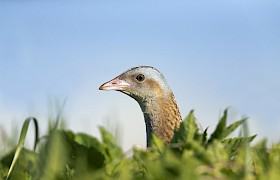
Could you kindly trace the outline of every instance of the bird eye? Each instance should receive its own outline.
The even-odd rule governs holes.
[[[136,76],[136,79],[140,82],[145,80],[145,76],[142,74],[140,74]]]

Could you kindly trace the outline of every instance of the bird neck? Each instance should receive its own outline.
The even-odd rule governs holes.
[[[166,143],[170,143],[171,140],[173,136],[174,132],[175,129],[179,128],[182,119],[174,97],[173,93],[171,93],[166,96],[162,97],[151,97],[144,100],[146,101],[139,103],[141,107],[141,108],[144,115],[146,127],[147,147],[151,146],[150,145],[151,139],[151,134],[153,133],[163,140]]]

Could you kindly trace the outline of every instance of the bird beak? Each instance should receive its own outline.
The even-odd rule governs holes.
[[[119,77],[117,77],[103,84],[99,87],[99,90],[117,90],[121,91],[125,89],[124,88],[128,87],[131,85],[123,80],[119,79]]]

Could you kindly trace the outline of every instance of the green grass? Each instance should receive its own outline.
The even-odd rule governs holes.
[[[217,125],[215,130],[210,135],[206,128],[202,133],[196,123],[193,111],[185,118],[180,128],[175,134],[171,144],[169,145],[164,144],[159,138],[153,135],[151,148],[146,150],[134,148],[133,155],[128,157],[117,144],[111,134],[102,127],[99,128],[101,136],[101,140],[84,133],[74,133],[69,130],[57,128],[57,122],[53,129],[52,127],[47,135],[35,137],[35,146],[33,150],[27,149],[23,147],[26,133],[30,122],[34,121],[36,133],[38,135],[38,125],[36,119],[32,118],[27,119],[24,124],[21,133],[20,139],[16,149],[2,157],[0,164],[0,179],[98,179],[280,179],[280,144],[275,144],[268,148],[266,140],[251,144],[256,135],[249,135],[246,119],[241,119],[227,126],[227,110],[225,110]],[[241,127],[241,132],[239,137],[227,138],[239,127]]]

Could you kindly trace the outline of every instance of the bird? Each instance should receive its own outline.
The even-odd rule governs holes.
[[[174,131],[179,129],[180,125],[182,121],[181,115],[173,93],[167,82],[165,78],[160,71],[155,68],[151,66],[137,66],[129,69],[125,71],[113,79],[106,82],[99,87],[99,90],[112,90],[121,92],[131,97],[137,101],[142,111],[144,117],[146,128],[146,143],[147,147],[151,147],[151,134],[153,133],[167,144],[170,144],[174,134]]]

